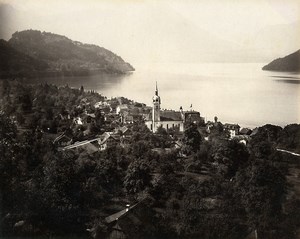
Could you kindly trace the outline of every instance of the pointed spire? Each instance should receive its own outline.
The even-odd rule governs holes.
[[[155,95],[159,96],[158,95],[158,93],[157,80],[156,82],[156,86]]]

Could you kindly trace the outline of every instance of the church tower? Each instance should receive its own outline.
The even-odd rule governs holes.
[[[160,97],[158,94],[158,90],[157,83],[156,81],[156,86],[155,95],[153,97],[153,102],[152,117],[153,129],[152,127],[153,132],[157,132],[156,131],[160,124],[160,106],[161,102]]]

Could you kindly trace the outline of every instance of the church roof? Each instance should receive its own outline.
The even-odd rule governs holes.
[[[179,111],[165,110],[161,110],[160,113],[160,120],[163,121],[182,121],[182,119],[181,112]],[[147,121],[151,121],[152,119],[152,112],[151,112],[146,116],[145,120]]]
[[[161,121],[182,121],[182,116],[180,111],[175,111],[163,110],[165,111],[160,111],[160,117]]]

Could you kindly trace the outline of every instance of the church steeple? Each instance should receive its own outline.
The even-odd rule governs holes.
[[[160,117],[160,106],[161,102],[160,97],[158,94],[158,90],[157,83],[156,81],[155,95],[153,97],[153,101],[152,118],[153,128],[153,132],[156,132],[157,127],[159,127]]]
[[[156,81],[155,95],[153,97],[153,103],[158,103],[160,106],[161,101],[160,100],[160,96],[158,94],[158,88],[157,83]]]

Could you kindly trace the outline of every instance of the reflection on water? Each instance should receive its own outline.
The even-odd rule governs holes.
[[[122,83],[124,78],[125,78],[131,75],[133,73],[129,73],[124,75],[112,74],[108,74],[102,73],[98,74],[89,76],[64,77],[48,77],[37,79],[31,79],[26,81],[29,83],[49,83],[54,84],[60,86],[68,85],[71,87],[75,88],[79,88],[83,86],[88,90],[94,90],[100,92],[105,92],[105,91],[113,86],[116,86]]]
[[[276,78],[275,81],[279,83],[296,84],[300,84],[300,77],[296,76],[293,75],[298,73],[284,73],[287,74],[287,75],[289,76],[280,75],[273,75],[269,77]],[[288,74],[292,74],[290,75],[289,75]]]
[[[278,82],[286,83],[293,84],[300,84],[300,80],[275,80]]]
[[[276,78],[290,79],[300,80],[300,78],[299,77],[289,76],[270,76]]]
[[[202,115],[208,120],[212,120],[215,115],[223,122],[227,122],[238,123],[242,126],[246,126],[253,127],[269,123],[275,124],[283,126],[290,123],[300,123],[300,86],[295,79],[300,79],[300,74],[276,72],[277,81],[274,78],[274,72],[261,71],[263,64],[239,64],[235,63],[231,64],[217,64],[168,64],[134,65],[137,70],[133,73],[121,76],[117,75],[107,75],[103,74],[86,77],[78,77],[52,78],[42,79],[42,82],[47,82],[60,85],[68,84],[69,86],[79,88],[82,84],[86,90],[94,90],[108,97],[117,96],[124,96],[131,99],[151,105],[151,101],[156,81],[158,82],[159,91],[162,101],[162,108],[169,109],[177,109],[181,106],[187,110],[192,103],[194,109],[200,111]]]

